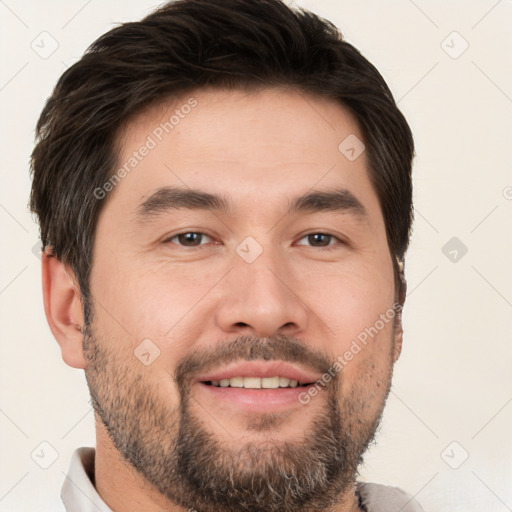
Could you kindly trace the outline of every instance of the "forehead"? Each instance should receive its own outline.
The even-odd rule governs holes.
[[[255,91],[213,89],[195,91],[153,106],[134,117],[120,130],[117,140],[119,148],[117,171],[124,168],[123,176],[116,184],[109,200],[132,211],[160,187],[171,186],[187,187],[222,194],[242,208],[268,206],[269,212],[273,202],[282,202],[283,194],[292,197],[311,189],[342,187],[361,195],[369,210],[379,206],[368,177],[366,155],[364,151],[355,159],[346,157],[347,144],[359,152],[363,146],[363,137],[357,122],[348,109],[331,99],[312,95],[293,89],[267,89]]]

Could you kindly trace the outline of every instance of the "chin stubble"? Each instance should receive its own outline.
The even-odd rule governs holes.
[[[237,447],[236,434],[227,431],[223,441],[194,411],[202,411],[206,421],[217,421],[222,427],[222,418],[210,418],[192,396],[191,376],[213,360],[217,363],[238,358],[253,359],[284,359],[324,368],[329,361],[323,356],[289,338],[271,338],[264,344],[256,338],[242,337],[212,353],[188,356],[177,366],[174,378],[180,397],[179,405],[171,407],[161,395],[163,389],[149,383],[137,360],[126,360],[104,349],[89,327],[84,332],[84,347],[88,363],[86,374],[93,406],[115,447],[127,462],[164,496],[186,510],[201,512],[310,512],[331,511],[354,484],[364,451],[373,439],[382,414],[385,398],[378,414],[369,421],[363,413],[367,403],[363,382],[350,397],[339,398],[340,378],[333,379],[317,399],[326,402],[316,417],[308,418],[302,443],[272,439],[272,433],[282,420],[279,414],[265,414],[253,420],[250,429],[269,434],[265,443],[249,442]],[[386,381],[388,395],[391,378]],[[300,421],[300,414],[295,414],[296,421]]]

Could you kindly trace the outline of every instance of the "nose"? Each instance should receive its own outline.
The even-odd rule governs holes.
[[[308,316],[308,308],[300,295],[302,289],[285,258],[270,249],[266,249],[255,261],[249,263],[237,255],[234,256],[234,267],[223,282],[216,317],[219,328],[230,334],[234,333],[262,337],[269,337],[277,335],[295,335],[307,329]]]

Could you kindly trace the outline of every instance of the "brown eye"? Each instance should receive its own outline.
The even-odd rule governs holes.
[[[329,247],[335,244],[330,243],[334,240],[341,241],[337,238],[332,235],[324,233],[312,233],[304,236],[301,240],[307,239],[308,243],[306,244],[298,244],[301,245],[308,245],[312,247]]]
[[[196,247],[200,245],[205,245],[201,243],[206,236],[207,239],[211,238],[209,236],[203,233],[195,232],[186,232],[175,235],[167,240],[166,242],[178,243],[178,245],[182,245],[184,247]],[[178,242],[174,242],[175,239]]]

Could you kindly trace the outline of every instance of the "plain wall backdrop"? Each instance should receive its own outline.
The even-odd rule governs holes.
[[[364,480],[400,486],[417,498],[427,512],[504,512],[512,510],[512,170],[510,154],[512,127],[512,0],[423,0],[307,0],[295,2],[333,21],[344,34],[382,73],[413,130],[417,154],[414,167],[415,227],[405,266],[409,290],[404,312],[404,345],[376,445],[368,451],[360,478]],[[0,350],[0,512],[62,511],[59,492],[72,452],[78,446],[95,445],[93,415],[83,372],[65,365],[45,319],[42,301],[40,259],[38,253],[38,228],[27,208],[30,187],[29,162],[36,122],[45,101],[62,72],[79,58],[90,43],[119,22],[138,20],[160,3],[149,0],[49,0],[45,2],[4,0],[0,2],[0,30],[2,61],[0,71],[1,149],[0,225],[3,233],[0,266],[1,345]]]

